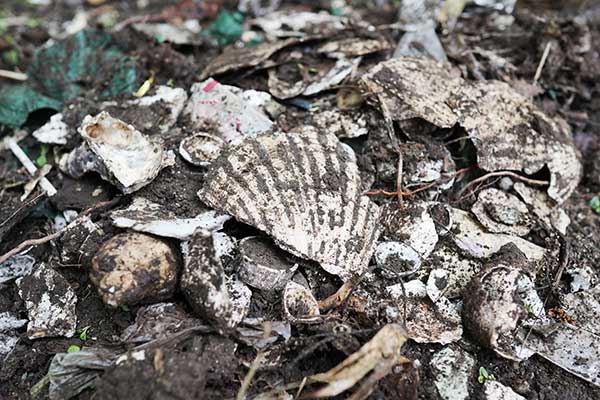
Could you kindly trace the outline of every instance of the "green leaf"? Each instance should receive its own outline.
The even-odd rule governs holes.
[[[600,196],[595,196],[590,200],[589,204],[590,208],[597,214],[600,214]]]
[[[85,341],[88,339],[88,333],[91,328],[92,327],[88,325],[80,330],[79,332],[78,330],[80,340]]]
[[[82,349],[77,345],[70,345],[67,350],[67,353],[71,353],[78,352]]]

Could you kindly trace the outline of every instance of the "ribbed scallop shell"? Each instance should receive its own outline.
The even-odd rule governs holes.
[[[303,129],[300,133],[264,134],[247,140],[238,146],[229,148],[213,163],[206,178],[204,188],[197,193],[202,201],[264,231],[275,239],[280,246],[298,256],[319,262],[325,270],[346,279],[365,272],[379,234],[378,221],[380,213],[379,207],[362,194],[359,171],[351,156],[334,135],[310,129]]]

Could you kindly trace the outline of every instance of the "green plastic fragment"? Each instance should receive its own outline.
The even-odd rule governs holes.
[[[0,125],[4,125],[13,128],[19,127],[26,121],[29,114],[34,111],[45,108],[53,109],[57,111],[61,110],[62,106],[61,102],[46,96],[25,85],[17,85],[13,86],[5,86],[0,89]]]
[[[29,113],[42,108],[49,108],[60,111],[64,102],[84,93],[94,92],[102,98],[109,98],[125,93],[131,93],[137,89],[137,73],[135,60],[123,52],[114,39],[111,33],[92,29],[88,29],[77,33],[66,39],[36,50],[28,72],[29,79],[26,84],[0,88],[0,124],[13,128],[21,126],[27,119]]]
[[[590,208],[597,214],[600,214],[600,196],[595,196],[590,200],[589,204]]]
[[[225,46],[233,43],[240,38],[243,32],[243,27],[244,15],[239,12],[230,12],[222,8],[214,22],[206,31],[216,44],[220,46]]]
[[[132,92],[137,88],[136,82],[137,74],[135,60],[123,53],[114,40],[110,33],[98,30],[90,29],[81,31],[66,39],[47,47],[43,47],[35,51],[32,63],[28,71],[30,78],[40,86],[45,94],[62,102],[75,97],[82,92],[94,89],[99,91],[100,96],[105,98]]]

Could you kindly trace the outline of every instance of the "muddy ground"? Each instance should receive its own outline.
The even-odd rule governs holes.
[[[570,245],[569,260],[581,267],[591,267],[600,277],[600,216],[594,213],[588,203],[600,190],[600,13],[589,13],[585,25],[561,10],[543,18],[520,14],[509,28],[501,29],[493,22],[494,12],[470,5],[451,32],[438,31],[450,62],[469,79],[502,79],[517,86],[532,80],[549,37],[554,41],[554,49],[539,78],[540,91],[533,99],[549,115],[559,115],[569,122],[584,168],[581,183],[563,206],[572,221],[564,238]],[[105,371],[94,389],[86,389],[76,399],[199,399],[234,398],[257,351],[228,335],[197,334],[148,351],[144,361],[128,361]],[[90,327],[88,337],[28,339],[24,328],[19,330],[19,342],[0,367],[0,399],[29,399],[31,388],[46,375],[52,357],[72,346],[103,346],[120,353],[132,347],[119,339],[124,330],[134,322],[139,306],[111,307],[105,305],[88,277],[89,261],[100,243],[123,230],[113,227],[104,209],[91,214],[105,234],[84,245],[82,256],[63,266],[58,256],[65,248],[80,252],[81,238],[69,236],[34,247],[28,254],[60,271],[77,294],[77,328]],[[278,366],[257,371],[250,394],[266,391],[283,382],[292,382],[334,366],[374,335],[372,329],[381,324],[349,307],[334,313],[329,323],[294,327],[290,341],[279,345],[287,361]],[[537,356],[517,364],[479,346],[466,333],[456,345],[475,355],[477,367],[483,366],[501,382],[529,400],[600,399],[600,389]],[[58,189],[58,195],[47,200],[38,188],[29,198],[28,212],[9,226],[0,247],[1,255],[23,241],[52,233],[52,217],[64,209],[84,210],[99,202],[119,197],[118,190],[91,173],[76,181],[52,169],[48,177]],[[173,45],[153,41],[128,27],[115,35],[121,46],[134,56],[139,67],[139,84],[153,71],[156,83],[189,88],[207,64],[222,50],[208,43],[197,45]],[[44,8],[13,0],[3,2],[2,15],[28,15],[30,23],[6,28],[0,35],[0,50],[5,54],[14,49],[19,55],[15,65],[7,56],[0,59],[0,69],[26,71],[34,50],[49,39],[48,29],[73,19],[76,8],[61,0]],[[163,170],[153,183],[136,193],[182,216],[195,216],[200,206],[196,193],[202,187],[205,169],[189,165],[178,156],[175,167]],[[429,360],[442,345],[408,342],[402,350],[407,358],[420,361],[415,372],[397,368],[380,382],[369,399],[413,398],[439,400]],[[8,150],[0,151],[0,221],[8,221],[21,204],[22,185],[30,178]],[[377,29],[377,34],[396,44],[401,32],[386,26],[396,22],[396,1],[354,1],[346,3]],[[101,5],[118,11],[118,21],[141,14],[157,13],[173,2],[154,0],[141,10],[132,2],[106,1]],[[0,285],[0,309],[27,319],[27,312],[14,284]],[[267,90],[266,72],[251,74],[225,74],[220,82],[248,89]],[[555,264],[549,264],[536,283],[548,309],[557,305],[556,295],[550,287]],[[360,161],[375,146],[385,155],[387,145],[360,138],[346,140],[357,152],[362,171],[368,175],[370,166]],[[311,120],[305,111],[288,104],[277,121],[285,130]],[[76,98],[68,102],[71,118],[100,111],[99,102],[92,98]],[[276,314],[278,300],[257,293],[250,312],[251,316]],[[553,234],[539,227],[528,238],[542,246],[560,246]],[[235,239],[258,233],[255,228],[230,220],[225,227]],[[283,1],[282,7],[309,10],[329,9],[329,2]],[[52,111],[42,110],[31,114],[22,128],[30,132],[45,123]],[[197,10],[203,25],[209,25],[220,6],[234,8],[232,1]],[[314,293],[319,300],[335,292],[341,281],[328,278]],[[394,176],[375,175],[370,189],[394,190]],[[474,198],[457,199],[452,189],[439,199],[469,210]],[[165,138],[167,146],[175,147],[187,133],[183,124]],[[468,387],[472,400],[485,398],[475,371]],[[32,136],[21,142],[34,160],[42,149]],[[187,311],[191,311],[182,294],[177,291],[172,300]],[[339,334],[331,327],[339,322],[356,334]],[[366,64],[372,65],[390,54],[365,57]],[[380,204],[396,201],[393,196],[372,196]],[[75,147],[77,142],[58,147],[55,151],[63,153]],[[111,205],[114,209],[129,202],[125,196]],[[123,119],[136,126],[136,115],[122,115]],[[339,335],[334,345],[331,340],[316,346],[322,339]],[[564,277],[558,290],[565,290],[569,283]],[[82,10],[99,9],[84,2]],[[588,51],[576,51],[582,45],[590,47]],[[2,135],[11,133],[10,128],[3,128]],[[48,395],[45,387],[38,398]],[[357,82],[347,81],[343,85],[352,86]],[[501,62],[489,55],[501,55]]]

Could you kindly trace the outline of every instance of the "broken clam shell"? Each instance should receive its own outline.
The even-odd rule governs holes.
[[[335,135],[304,128],[300,133],[264,134],[247,140],[235,147],[227,149],[212,165],[206,177],[205,185],[198,193],[202,201],[264,231],[275,239],[278,245],[295,255],[319,262],[325,270],[346,280],[365,271],[367,267],[379,234],[379,207],[363,194],[361,178],[357,167]]]

